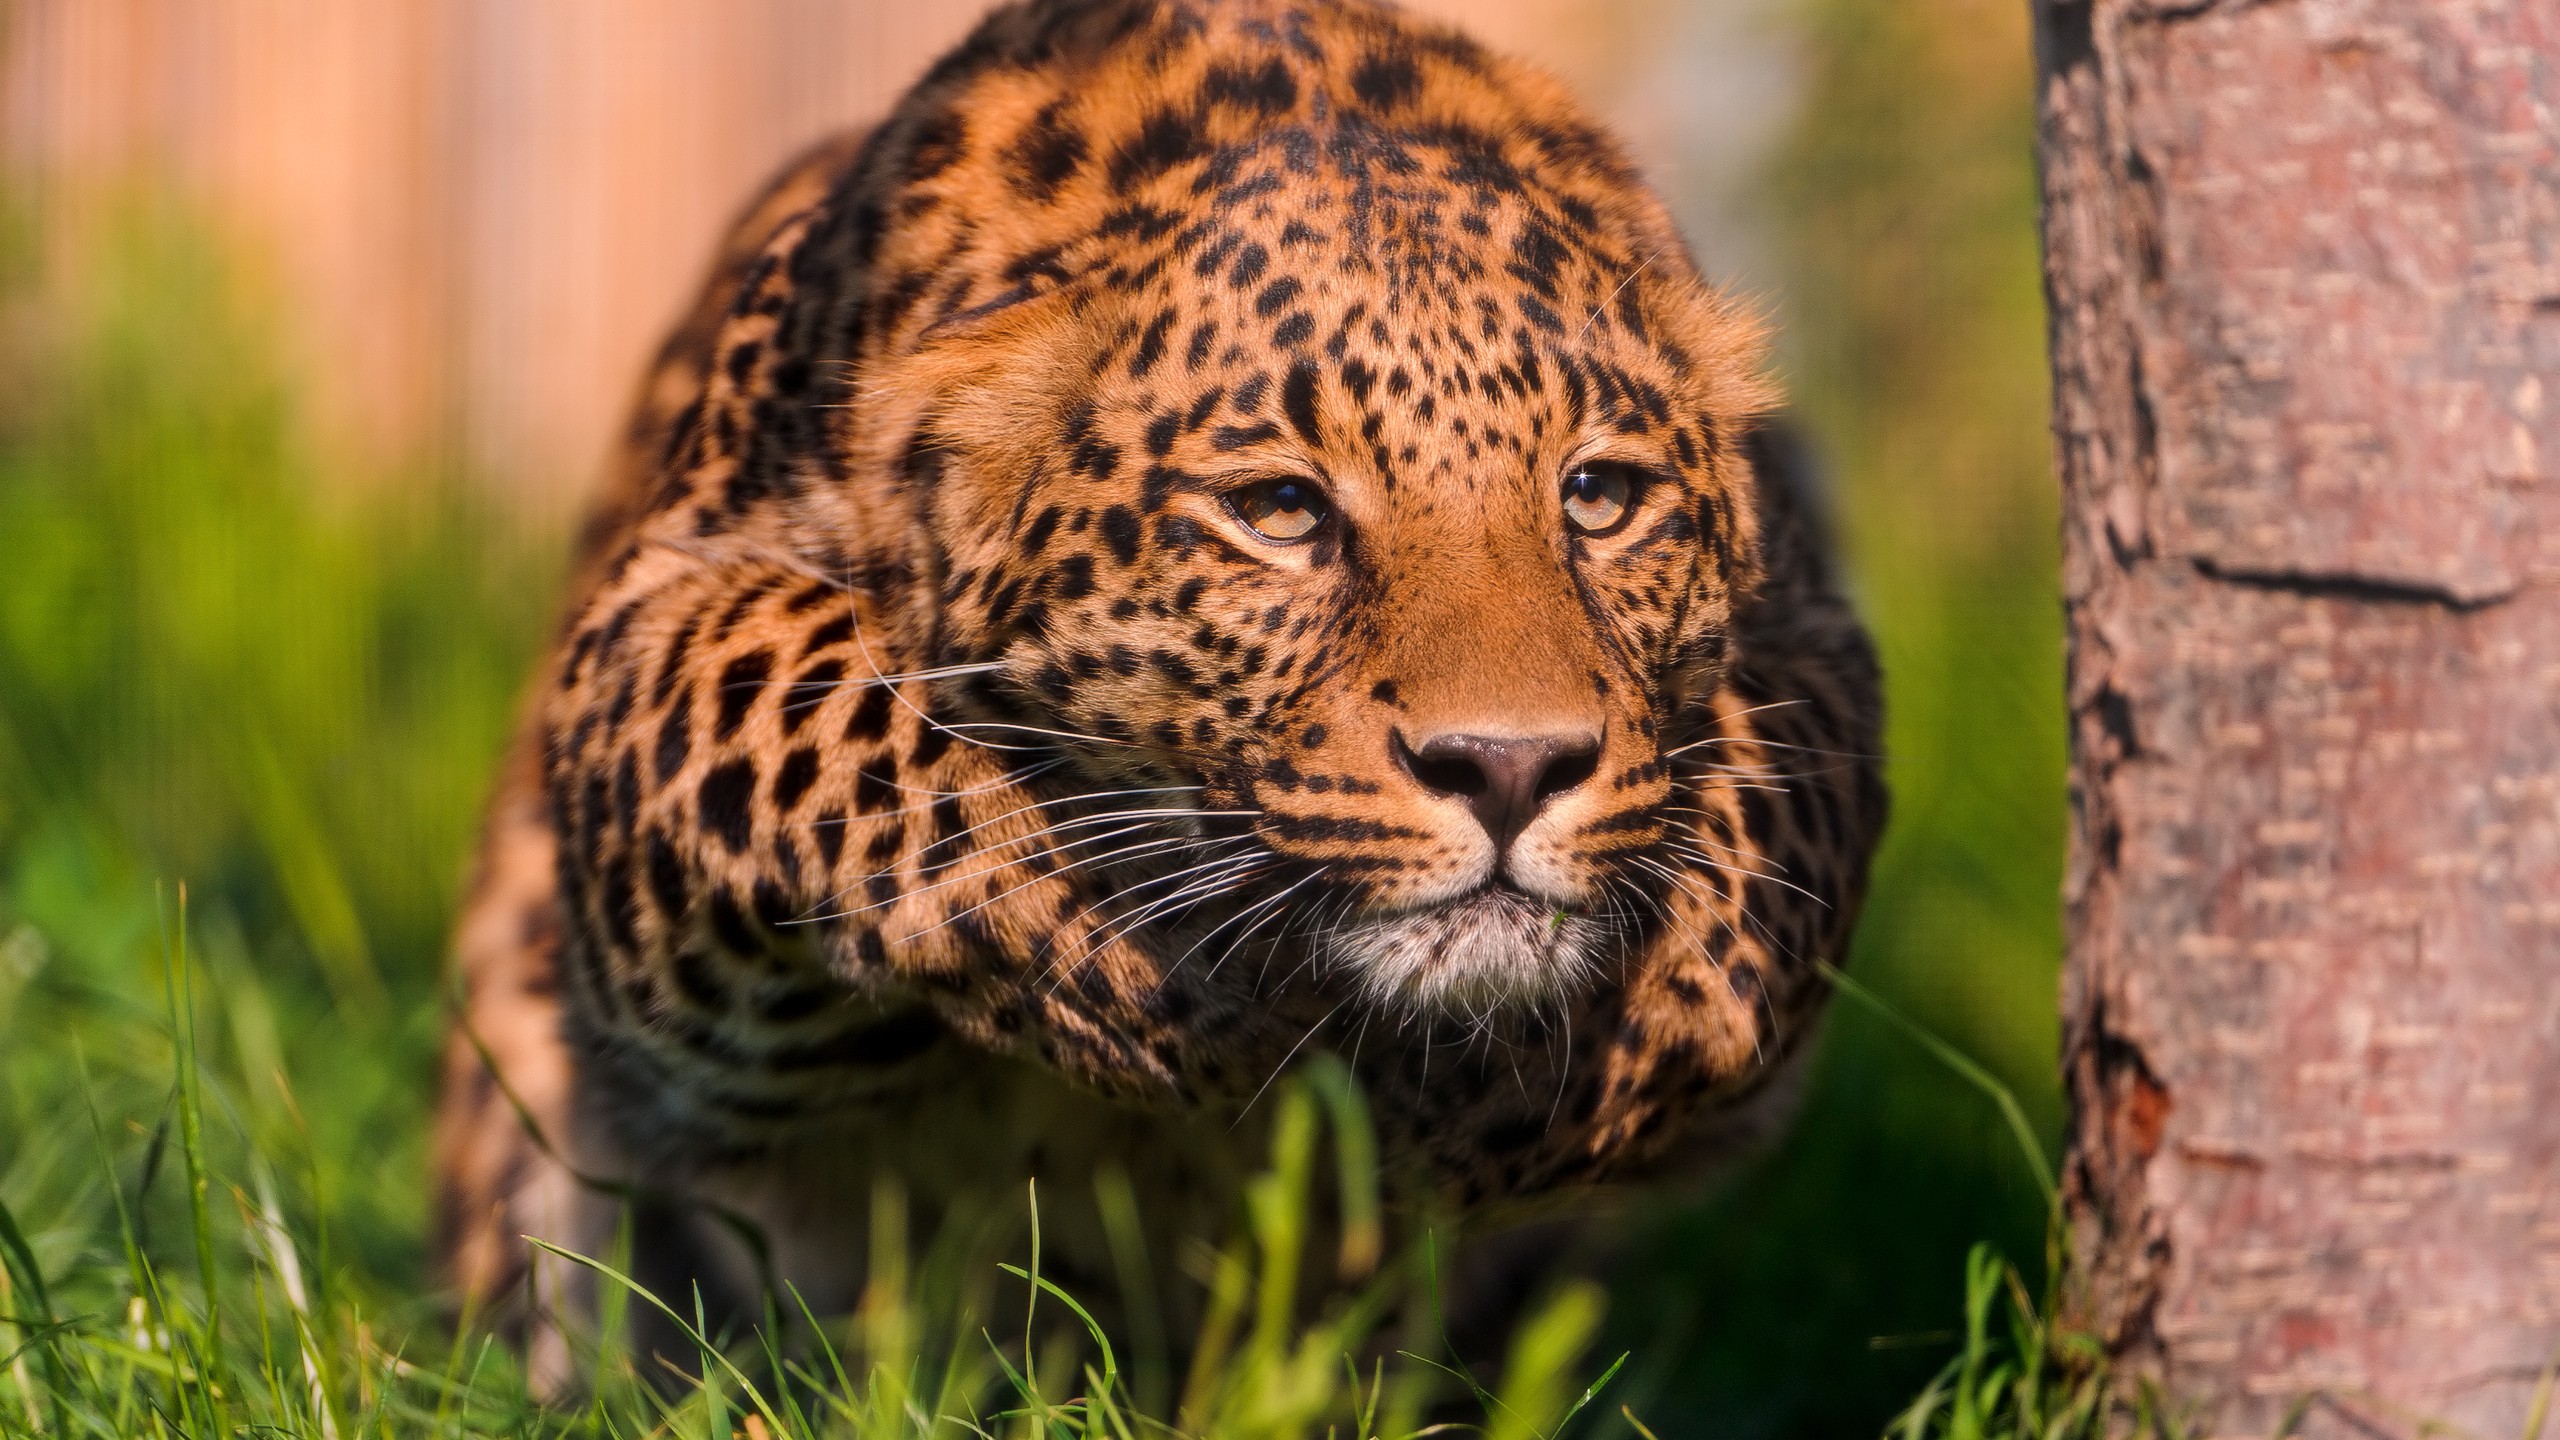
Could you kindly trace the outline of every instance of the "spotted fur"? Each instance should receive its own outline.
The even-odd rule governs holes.
[[[1755,323],[1703,283],[1657,199],[1552,81],[1367,0],[1033,0],[995,13],[876,129],[814,151],[753,207],[653,376],[496,810],[460,944],[465,987],[439,1141],[448,1253],[464,1286],[490,1292],[521,1274],[521,1232],[596,1245],[620,1202],[597,1178],[754,1217],[804,1288],[853,1279],[863,1176],[895,1169],[928,1194],[1121,1164],[1214,1222],[1240,1169],[1228,1120],[1294,1053],[1331,1047],[1366,1081],[1392,1170],[1474,1205],[1536,1196],[1681,1163],[1798,1049],[1855,915],[1881,814],[1874,663],[1787,482]],[[1459,732],[1593,737],[1509,849],[1400,753]],[[1300,544],[1266,543],[1226,503],[1237,487],[1283,476],[1321,486],[1335,518]],[[1560,478],[1596,459],[1647,477],[1620,529],[1586,536],[1560,514]],[[676,1219],[658,1259],[699,1270],[724,1241]]]

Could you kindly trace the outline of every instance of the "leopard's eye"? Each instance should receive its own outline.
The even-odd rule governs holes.
[[[1320,490],[1311,482],[1295,479],[1275,479],[1253,483],[1228,493],[1224,500],[1235,517],[1262,539],[1279,544],[1295,543],[1311,537],[1330,516],[1330,507]]]
[[[1606,534],[1620,526],[1632,511],[1641,488],[1641,477],[1631,467],[1611,461],[1593,461],[1574,466],[1563,483],[1563,510],[1568,521],[1578,532],[1593,536]]]

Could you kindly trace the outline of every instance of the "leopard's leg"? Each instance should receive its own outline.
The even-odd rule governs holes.
[[[485,825],[478,868],[456,927],[454,961],[462,1002],[448,1036],[435,1143],[438,1262],[455,1289],[529,1346],[539,1372],[554,1389],[569,1376],[568,1346],[554,1319],[588,1312],[593,1294],[587,1273],[553,1262],[535,1266],[526,1234],[590,1255],[604,1254],[624,1216],[620,1198],[576,1176],[611,1177],[628,1168],[592,1103],[578,1103],[575,1061],[558,986],[564,934],[557,890],[557,844],[541,787],[541,726],[529,715],[502,776]],[[744,273],[778,228],[816,201],[858,154],[863,135],[850,131],[816,144],[779,173],[734,222],[692,306],[664,342],[635,398],[630,422],[594,501],[578,545],[572,599],[591,590],[646,510],[676,416],[700,393],[711,345]]]
[[[537,737],[528,733],[511,756],[485,828],[480,861],[456,930],[454,961],[460,1001],[448,1035],[435,1140],[437,1263],[468,1308],[527,1346],[537,1383],[553,1391],[568,1379],[572,1359],[557,1317],[587,1310],[592,1290],[584,1274],[552,1261],[537,1266],[531,1236],[583,1254],[602,1254],[618,1220],[616,1201],[579,1179],[581,1169],[611,1170],[608,1142],[573,1103],[574,1065],[563,1031],[557,967],[564,936],[556,889],[556,844],[541,802]]]
[[[457,928],[455,950],[460,1005],[448,1038],[435,1142],[437,1258],[448,1280],[474,1314],[522,1347],[536,1393],[558,1396],[575,1388],[599,1307],[595,1271],[541,1251],[535,1241],[590,1258],[623,1257],[639,1285],[676,1303],[700,1293],[713,1316],[753,1319],[762,1267],[753,1250],[789,1219],[720,1203],[688,1174],[645,1174],[610,1122],[614,1099],[565,1031],[559,972],[564,935],[557,891],[557,843],[540,792],[538,743],[528,735],[511,758],[490,813],[481,862]],[[634,1301],[628,1343],[634,1351],[691,1364],[696,1347],[644,1302]]]

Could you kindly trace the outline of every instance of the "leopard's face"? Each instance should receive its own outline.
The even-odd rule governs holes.
[[[911,460],[943,566],[938,619],[948,660],[996,667],[963,683],[977,738],[1022,745],[1067,819],[1057,854],[1130,896],[1131,924],[1156,923],[1212,954],[1276,938],[1400,1013],[1475,1013],[1566,996],[1613,961],[1676,870],[1670,755],[1691,733],[1684,706],[1716,681],[1734,604],[1757,578],[1749,472],[1731,440],[1759,404],[1754,329],[1700,285],[1651,202],[1624,182],[1577,190],[1533,140],[1500,139],[1425,113],[1396,126],[1337,111],[1330,126],[1258,124],[1154,181],[1097,198],[1095,224],[1016,291],[924,330],[916,349],[937,381]]]

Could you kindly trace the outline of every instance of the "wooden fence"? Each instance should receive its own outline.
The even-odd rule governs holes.
[[[39,198],[55,254],[75,261],[105,198],[142,185],[174,190],[219,228],[271,296],[319,438],[357,474],[418,453],[456,454],[541,510],[568,502],[591,476],[644,356],[684,295],[726,215],[781,156],[822,133],[873,114],[984,9],[973,0],[51,0],[0,5],[0,145],[16,185]],[[1767,58],[1649,0],[1444,0],[1418,7],[1459,16],[1487,40],[1549,64],[1603,103],[1677,190],[1722,138],[1766,126]],[[1700,97],[1728,113],[1704,138],[1671,133],[1698,118]],[[1736,13],[1737,0],[1695,0],[1697,14]]]

